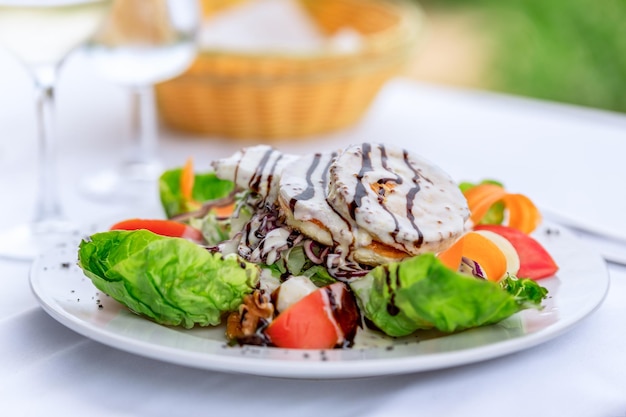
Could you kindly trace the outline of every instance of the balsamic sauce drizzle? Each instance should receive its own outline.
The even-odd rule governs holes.
[[[388,213],[394,227],[386,232],[391,239],[391,245],[410,254],[413,249],[409,246],[422,247],[425,240],[424,235],[413,212],[418,194],[424,185],[424,181],[432,183],[419,168],[413,165],[408,151],[402,150],[403,161],[413,175],[402,177],[390,162],[388,151],[383,144],[363,143],[352,155],[361,159],[359,172],[355,174],[355,180],[351,201],[347,192],[344,202],[348,211],[338,210],[330,182],[339,153],[316,153],[307,158],[308,166],[304,166],[306,186],[286,202],[294,217],[298,203],[318,198],[323,198],[328,208],[335,214],[334,219],[341,222],[330,227],[323,225],[333,242],[325,262],[332,275],[342,280],[362,275],[364,266],[354,260],[354,255],[359,249],[357,242],[358,238],[357,215],[359,211],[378,201],[379,207]],[[268,199],[272,186],[271,181],[284,155],[270,147],[263,154],[248,158],[244,150],[239,163],[252,159],[258,161],[248,182],[249,188],[253,193],[262,194],[264,198],[256,203],[257,207],[263,206],[269,212],[276,209]],[[407,213],[397,213],[387,198],[400,190],[398,186],[408,181],[404,207]],[[253,240],[260,240],[257,245],[263,250],[265,233],[251,235],[255,226],[250,221],[245,225],[243,242],[249,247]],[[401,222],[406,217],[416,234],[416,241],[406,242],[398,237],[401,232]],[[381,178],[376,178],[379,188],[374,184],[370,185],[368,179],[374,171],[377,175],[382,172]],[[286,242],[287,247],[292,246],[296,236],[290,236],[290,241]],[[364,200],[372,195],[370,188],[379,195],[372,196],[372,201]],[[235,178],[239,172],[240,164],[236,165]],[[404,196],[395,196],[393,200]]]
[[[263,176],[263,172],[271,155],[275,152],[271,147],[264,154],[255,171],[249,182],[249,188],[256,193],[259,193],[260,189],[260,184]]]
[[[419,247],[423,244],[424,237],[422,232],[415,222],[415,218],[413,212],[414,199],[421,188],[420,183],[420,178],[423,178],[419,171],[414,168],[410,162],[408,152],[405,150],[403,150],[403,158],[406,164],[411,170],[414,174],[412,180],[415,185],[407,194],[406,199],[406,211],[407,217],[411,224],[418,234],[418,239],[415,243],[416,246]],[[425,180],[430,181],[425,178]]]
[[[392,285],[390,269],[386,263],[383,267],[384,272],[386,281],[386,284],[390,294],[390,297],[386,307],[388,315],[394,316],[400,313],[400,311],[395,302],[395,298],[396,296],[397,290],[400,286],[399,275],[401,275],[396,270],[396,284],[395,289]]]
[[[328,189],[329,183],[328,176],[328,172],[330,172],[330,168],[335,159],[338,155],[338,152],[333,152],[322,174],[322,185],[324,192],[324,197],[326,202],[328,206],[345,224],[348,230],[352,231],[352,225],[331,203],[328,199]],[[339,242],[332,236],[335,246],[339,245]],[[355,242],[353,237],[352,244]]]
[[[352,219],[356,221],[356,212],[357,208],[361,207],[363,197],[368,195],[362,180],[366,173],[372,171],[371,154],[371,147],[369,143],[364,143],[362,146],[362,161],[361,168],[357,176],[357,183],[356,183],[354,199],[349,204],[349,212]]]
[[[281,152],[274,162],[267,177],[267,196],[268,198],[271,193],[271,191],[274,174],[277,166],[280,161],[283,157],[283,155]]]
[[[384,145],[378,145],[381,152],[381,163],[384,169],[395,176],[395,179],[385,178],[378,180],[381,185],[387,183],[385,182],[394,181],[398,185],[403,184],[403,179],[396,173],[390,170],[387,164],[388,158]],[[392,238],[395,242],[399,243],[397,237],[400,231],[399,221],[395,215],[391,212],[384,203],[384,200],[379,196],[379,203],[386,212],[390,214],[394,222],[394,229],[391,233]],[[405,251],[409,252],[405,244],[401,244],[405,250]]]
[[[322,155],[319,153],[315,153],[313,161],[309,167],[306,174],[307,188],[299,194],[291,199],[289,203],[290,208],[293,214],[297,201],[302,200],[308,200],[314,197],[315,193],[314,185],[312,181],[312,176],[320,161]]]

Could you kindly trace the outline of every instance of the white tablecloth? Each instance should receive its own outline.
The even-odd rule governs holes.
[[[79,415],[86,416],[254,416],[258,415],[339,416],[467,415],[498,416],[626,416],[626,333],[626,268],[610,265],[611,288],[600,308],[566,333],[540,346],[485,362],[425,373],[351,380],[290,380],[229,374],[186,368],[126,353],[82,337],[53,320],[41,309],[29,288],[29,264],[0,260],[0,400],[2,415],[21,416]],[[397,79],[387,85],[362,121],[355,128],[306,140],[284,141],[275,145],[284,151],[300,153],[339,147],[352,142],[377,141],[399,144],[413,149],[442,166],[458,180],[477,180],[487,177],[502,179],[509,189],[530,195],[540,206],[554,209],[590,224],[626,236],[624,181],[626,177],[626,116],[470,91],[461,91]],[[73,219],[88,222],[129,210],[116,202],[98,203],[84,199],[76,190],[80,176],[118,163],[128,139],[128,104],[126,92],[96,77],[77,55],[65,65],[58,91],[59,171],[64,208]],[[34,121],[30,80],[8,56],[0,55],[0,175],[1,203],[0,229],[28,219],[35,195]],[[166,166],[178,166],[193,153],[198,169],[248,143],[196,137],[162,129],[161,156]]]

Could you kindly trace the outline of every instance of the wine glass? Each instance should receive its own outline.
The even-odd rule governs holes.
[[[183,72],[191,63],[196,55],[196,36],[200,20],[200,6],[198,0],[115,0],[109,17],[98,33],[86,47],[86,56],[102,75],[117,84],[129,89],[131,93],[133,116],[133,140],[125,157],[120,166],[85,177],[80,185],[80,190],[87,196],[113,202],[137,202],[154,200],[156,182],[162,170],[161,164],[157,156],[157,143],[158,129],[153,88],[154,84],[170,79]]]
[[[38,194],[35,207],[34,218],[30,224],[19,225],[7,230],[0,232],[0,257],[22,260],[30,260],[47,247],[65,237],[77,229],[64,217],[57,191],[55,154],[54,117],[54,101],[57,76],[61,64],[73,49],[82,44],[96,31],[110,7],[110,0],[0,0],[0,44],[17,57],[32,77],[36,93],[35,97],[38,135]]]

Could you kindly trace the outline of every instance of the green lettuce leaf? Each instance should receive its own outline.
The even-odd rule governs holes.
[[[79,265],[96,287],[136,313],[147,317],[161,324],[190,328],[197,324],[203,326],[219,324],[224,313],[236,310],[242,302],[244,296],[254,290],[259,278],[259,270],[255,265],[245,262],[233,255],[224,257],[218,253],[211,253],[199,246],[184,239],[160,236],[145,230],[131,231],[112,231],[94,234],[89,240],[82,241],[79,248]]]
[[[159,180],[159,185],[160,199],[166,215],[169,218],[182,213],[193,211],[196,207],[189,207],[188,203],[182,195],[180,184],[180,180],[182,172],[182,168],[177,168],[163,172]],[[207,173],[197,174],[196,173],[192,193],[193,199],[200,203],[225,197],[234,190],[234,183],[227,180],[220,179],[212,172]]]
[[[357,296],[357,300],[364,315],[382,331],[391,336],[405,336],[419,329],[435,328],[446,333],[498,322],[526,308],[538,308],[547,291],[533,281],[508,278],[501,284],[479,279],[455,272],[445,266],[432,254],[424,254],[400,262],[383,265],[375,268],[367,275],[351,283],[351,288]]]
[[[528,279],[519,279],[513,276],[509,276],[498,283],[502,288],[515,298],[517,303],[528,308],[537,308],[546,297],[548,293],[548,290],[538,284],[534,280]]]
[[[218,219],[214,213],[208,213],[204,218],[193,218],[189,219],[189,225],[201,231],[204,238],[208,245],[216,245],[228,239],[230,235],[230,219]]]
[[[335,283],[336,279],[332,277],[324,266],[314,264],[305,254],[304,248],[299,244],[282,253],[281,258],[272,264],[264,267],[272,271],[275,276],[283,280],[287,276],[304,276],[310,279],[316,286],[321,287]]]

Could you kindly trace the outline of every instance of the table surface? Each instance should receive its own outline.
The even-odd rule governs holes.
[[[292,415],[382,416],[391,415],[507,415],[626,416],[626,338],[623,327],[626,310],[626,268],[609,264],[611,287],[602,306],[569,331],[537,347],[488,361],[438,371],[352,380],[295,380],[237,375],[187,368],[126,353],[85,338],[59,324],[42,310],[29,288],[29,263],[0,260],[0,341],[0,398],[3,410],[13,410],[11,415],[37,416],[41,415],[136,416],[273,415],[285,411]],[[510,190],[530,195],[539,205],[626,238],[626,225],[621,216],[626,210],[626,202],[621,183],[626,177],[626,116],[494,94],[426,85],[402,78],[389,82],[361,121],[354,127],[327,135],[275,143],[276,148],[301,155],[313,150],[338,148],[354,142],[381,142],[405,146],[436,162],[458,180],[501,179]],[[99,78],[77,53],[63,67],[57,98],[60,191],[67,215],[78,221],[88,222],[136,209],[114,201],[105,203],[88,200],[77,191],[80,177],[118,163],[129,140],[128,92]],[[18,222],[28,221],[36,194],[36,148],[31,84],[27,75],[9,56],[0,54],[0,132],[0,186],[3,191],[0,230]],[[213,160],[254,142],[190,135],[161,128],[160,155],[165,166],[179,166],[192,154],[199,170]]]

